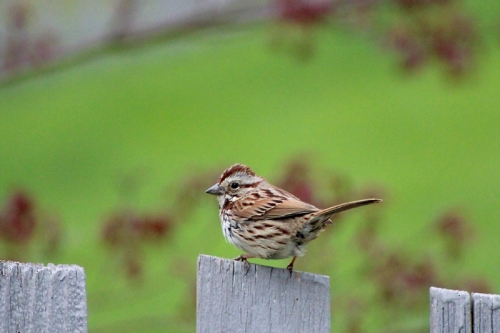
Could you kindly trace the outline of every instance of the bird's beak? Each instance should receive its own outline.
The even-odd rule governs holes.
[[[220,195],[224,194],[224,192],[223,187],[218,184],[213,185],[213,186],[206,190],[206,193],[216,195]]]

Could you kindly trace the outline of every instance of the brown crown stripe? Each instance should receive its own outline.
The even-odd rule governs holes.
[[[255,176],[256,175],[249,167],[242,164],[235,164],[224,171],[220,178],[219,183],[223,182],[228,177],[237,173],[243,173],[247,174],[251,176]]]

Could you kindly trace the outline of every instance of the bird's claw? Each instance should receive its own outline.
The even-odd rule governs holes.
[[[241,255],[233,259],[236,261],[240,261],[243,262],[245,270],[245,276],[248,273],[249,269],[249,263],[247,259],[244,255]]]
[[[297,257],[298,256],[294,256],[292,259],[292,260],[289,265],[288,265],[286,269],[290,272],[290,277],[292,277],[293,267],[295,261]]]

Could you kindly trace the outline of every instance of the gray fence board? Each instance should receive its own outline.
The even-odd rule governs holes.
[[[476,293],[472,293],[473,310],[473,332],[482,333],[500,333],[500,295],[495,295]]]
[[[471,333],[471,303],[469,293],[462,291],[450,290],[431,287],[430,290],[430,333]]]
[[[44,266],[40,264],[9,262],[0,261],[0,332],[87,332],[87,314],[85,280],[85,274],[83,268],[75,265],[52,265]]]
[[[251,264],[247,273],[242,262],[201,255],[198,259],[197,298],[197,333],[228,332],[284,332],[288,333],[299,332],[322,333],[330,332],[330,300],[329,277],[307,273],[294,272],[291,277],[287,270]]]

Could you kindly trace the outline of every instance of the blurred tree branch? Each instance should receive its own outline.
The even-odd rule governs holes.
[[[153,1],[119,0],[102,2],[94,1],[78,1],[73,5],[39,2],[19,1],[12,0],[0,3],[0,44],[0,86],[29,77],[87,61],[106,52],[139,47],[147,44],[164,42],[188,35],[199,31],[217,27],[235,26],[266,19],[270,14],[270,7],[263,0],[240,0],[210,1],[198,0],[177,2],[173,1]],[[69,15],[51,20],[53,15]],[[79,12],[79,7],[86,8]]]
[[[48,1],[9,0],[0,3],[0,65],[0,86],[46,72],[68,67],[88,60],[110,51],[118,51],[154,43],[162,43],[194,33],[216,27],[233,28],[259,22],[270,21],[280,22],[286,28],[298,29],[307,32],[295,48],[299,57],[310,57],[312,45],[309,32],[313,26],[326,25],[352,31],[390,49],[400,57],[400,66],[407,70],[417,69],[431,60],[436,60],[446,68],[447,73],[458,76],[472,67],[481,37],[477,30],[478,23],[459,4],[459,0],[187,0],[183,1],[163,0],[111,0],[107,1],[87,0],[74,1],[70,4],[54,0]]]

